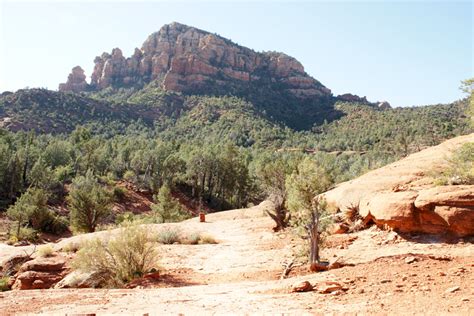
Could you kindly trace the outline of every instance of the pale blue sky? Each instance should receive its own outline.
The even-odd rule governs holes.
[[[127,2],[123,1],[96,1],[70,2],[66,1],[36,2],[0,0],[0,91],[21,89],[27,86],[57,89],[58,84],[65,81],[72,66],[81,65],[89,76],[92,70],[94,57],[115,47],[121,47],[125,56],[129,56],[135,47],[140,47],[148,35],[167,23],[175,21],[216,33],[257,51],[268,50],[282,51],[298,59],[304,66],[306,71],[337,94],[349,92],[368,97],[372,101],[387,100],[395,106],[405,106],[449,102],[463,97],[459,89],[460,81],[473,76],[473,1],[418,1],[414,2],[362,1],[303,2],[289,1],[166,1]]]

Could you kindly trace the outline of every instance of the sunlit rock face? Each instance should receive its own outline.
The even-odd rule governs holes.
[[[100,90],[108,87],[139,86],[154,80],[160,80],[163,89],[183,92],[194,91],[209,85],[223,86],[230,85],[250,85],[263,81],[267,83],[278,84],[283,88],[300,97],[321,96],[331,95],[331,91],[325,87],[319,82],[305,73],[304,68],[296,59],[282,53],[272,52],[259,53],[236,44],[220,36],[178,23],[172,23],[162,27],[159,31],[150,35],[143,44],[141,49],[136,48],[132,56],[125,58],[119,48],[113,49],[111,53],[104,53],[94,59],[95,64],[89,85],[78,71],[72,73],[65,84],[60,84],[60,91],[71,91]]]

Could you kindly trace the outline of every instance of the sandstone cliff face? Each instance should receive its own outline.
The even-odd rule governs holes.
[[[314,96],[329,96],[332,92],[319,82],[305,73],[303,66],[295,59],[282,53],[269,52],[265,53],[258,53],[250,49],[238,45],[222,37],[191,27],[177,23],[172,23],[162,27],[158,32],[151,34],[143,44],[141,49],[137,48],[131,57],[125,58],[119,48],[113,49],[111,54],[105,52],[94,60],[95,65],[91,78],[90,86],[84,85],[84,81],[78,72],[73,71],[66,84],[61,84],[59,89],[63,91],[82,91],[88,88],[98,90],[113,86],[141,85],[156,79],[161,80],[163,88],[169,90],[186,92],[203,86],[209,83],[223,85],[230,82],[250,85],[263,78],[267,81],[280,84],[294,94],[301,97]]]

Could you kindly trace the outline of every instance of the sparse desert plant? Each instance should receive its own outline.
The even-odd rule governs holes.
[[[61,251],[68,253],[74,253],[81,249],[81,244],[78,242],[70,242],[61,248]]]
[[[10,281],[10,277],[6,276],[2,276],[4,277],[0,277],[0,292],[6,291],[10,290],[10,286],[9,285]]]
[[[10,236],[8,241],[11,245],[19,241],[23,241],[34,242],[38,240],[38,233],[35,229],[28,227],[20,227],[18,230],[17,226],[13,225],[11,228],[10,232]]]
[[[156,266],[156,263],[158,255],[153,242],[147,229],[139,226],[130,226],[122,229],[120,233],[105,240],[95,239],[85,242],[82,246],[72,264],[73,268],[85,272],[94,272],[101,280],[101,286],[118,287],[138,277],[142,276]]]
[[[188,244],[193,245],[199,244],[201,237],[200,233],[196,232],[194,232],[187,235],[184,241],[184,243]]]
[[[216,244],[218,243],[216,239],[211,235],[208,233],[202,233],[204,234],[200,234],[200,238],[199,243],[202,244]]]
[[[179,229],[174,227],[171,227],[160,230],[158,233],[157,239],[159,243],[164,244],[168,244],[181,243],[181,233]]]
[[[40,257],[49,257],[53,255],[54,251],[54,250],[51,245],[47,244],[48,245],[43,245],[38,248],[37,255]]]

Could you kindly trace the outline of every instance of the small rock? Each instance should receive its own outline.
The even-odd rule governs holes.
[[[343,288],[340,283],[328,281],[320,284],[318,284],[318,292],[323,294],[327,294],[332,292],[342,290]]]
[[[44,288],[45,284],[45,282],[41,280],[37,279],[38,280],[34,280],[31,287],[40,289]]]
[[[440,276],[446,276],[446,273],[441,271],[437,274]]]
[[[447,293],[452,293],[457,291],[461,289],[460,288],[459,286],[455,286],[450,288],[449,288],[444,292]]]
[[[160,272],[158,271],[154,271],[156,272],[151,272],[144,275],[144,278],[155,279],[159,279],[160,277]]]
[[[410,264],[417,261],[417,258],[412,256],[407,257],[405,259],[405,263]]]
[[[393,282],[389,279],[384,279],[379,282],[383,284],[385,283],[388,283]]]
[[[464,299],[463,297],[461,301],[465,302],[470,301],[470,299],[466,297],[464,297]]]
[[[313,286],[308,281],[305,281],[297,283],[292,286],[292,292],[305,292],[313,290]]]

